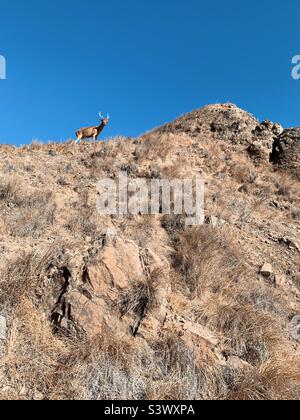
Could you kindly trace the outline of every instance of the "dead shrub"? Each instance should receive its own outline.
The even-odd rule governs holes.
[[[21,204],[22,200],[20,196],[20,192],[21,186],[19,179],[15,177],[4,177],[0,178],[0,204],[2,200],[3,201],[7,202],[5,203],[10,203],[17,206]]]

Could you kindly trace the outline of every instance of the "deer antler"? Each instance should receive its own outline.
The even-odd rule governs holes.
[[[101,120],[102,121],[106,121],[107,123],[110,119],[110,115],[108,113],[106,119],[102,114],[100,111],[99,116]]]

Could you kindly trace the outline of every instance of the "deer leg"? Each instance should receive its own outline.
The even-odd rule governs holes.
[[[82,136],[78,136],[77,141],[76,139],[75,144],[77,144],[81,142]]]

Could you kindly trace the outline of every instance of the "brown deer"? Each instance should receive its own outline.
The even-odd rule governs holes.
[[[100,134],[106,126],[110,120],[110,116],[108,114],[106,118],[102,116],[101,112],[99,113],[101,124],[98,126],[94,126],[82,128],[76,131],[76,135],[77,139],[75,143],[77,144],[78,143],[83,139],[93,138],[94,141],[97,141]]]

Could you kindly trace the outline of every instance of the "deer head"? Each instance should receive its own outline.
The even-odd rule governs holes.
[[[110,115],[109,117],[108,113],[106,118],[104,117],[103,116],[101,112],[100,111],[99,116],[103,126],[106,126],[108,123],[110,119]]]

